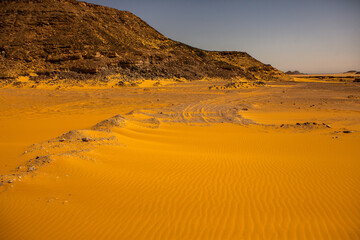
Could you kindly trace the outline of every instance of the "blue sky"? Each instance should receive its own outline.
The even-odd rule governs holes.
[[[261,61],[272,65],[284,71],[291,70],[297,70],[308,73],[325,73],[342,72],[350,70],[360,70],[360,0],[304,0],[300,1],[286,0],[225,0],[219,1],[207,0],[185,0],[179,1],[165,0],[87,0],[89,2],[132,12],[169,38],[206,50],[229,50],[244,51]]]

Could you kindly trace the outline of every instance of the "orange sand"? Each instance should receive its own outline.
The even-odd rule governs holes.
[[[1,174],[12,174],[17,166],[27,161],[30,155],[60,153],[62,149],[71,150],[74,146],[89,151],[53,155],[54,161],[36,171],[0,188],[0,239],[360,239],[360,152],[359,148],[360,132],[359,100],[343,103],[337,101],[317,110],[308,107],[308,98],[300,99],[303,90],[296,91],[297,87],[305,85],[270,87],[232,92],[218,91],[209,93],[202,83],[187,88],[185,84],[153,90],[149,96],[141,89],[67,91],[63,92],[35,90],[4,90],[0,103],[1,110],[8,115],[0,117]],[[145,113],[126,115],[124,125],[107,132],[88,130],[83,132],[96,138],[114,136],[117,141],[74,142],[42,143],[36,151],[20,155],[32,144],[51,139],[73,129],[88,129],[97,122],[119,113],[124,114],[132,109],[161,108],[163,113],[156,115],[160,122],[158,127]],[[324,121],[333,127],[304,129],[277,127],[282,123],[293,124],[297,121]],[[237,106],[242,116],[265,125],[241,124],[230,118],[226,104]],[[168,106],[179,105],[180,117],[171,122]],[[283,91],[289,92],[282,104],[276,102]],[[47,101],[49,93],[57,95],[57,100]],[[352,134],[342,134],[343,129],[352,129]],[[336,96],[328,95],[328,99],[337,99],[342,94]],[[240,103],[250,110],[241,110]],[[178,92],[183,92],[188,98],[181,97]],[[292,100],[301,109],[294,108]]]

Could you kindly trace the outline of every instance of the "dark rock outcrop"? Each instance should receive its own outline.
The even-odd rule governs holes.
[[[243,52],[226,52],[204,51],[172,40],[164,36],[132,13],[101,6],[73,0],[0,0],[0,78],[4,81],[33,73],[37,73],[39,79],[47,79],[55,76],[65,78],[84,80],[90,78],[104,79],[108,75],[117,74],[125,79],[131,79],[184,78],[190,80],[200,79],[205,77],[230,79],[236,77],[242,77],[254,80],[290,80],[290,77],[269,65],[265,65]]]
[[[300,72],[296,70],[294,71],[289,71],[285,72],[286,74],[291,75],[305,75],[305,74]]]

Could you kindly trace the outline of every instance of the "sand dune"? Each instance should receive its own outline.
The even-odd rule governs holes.
[[[23,149],[27,152],[16,158],[16,166],[10,170],[5,169],[1,172],[4,183],[0,188],[0,236],[4,239],[356,239],[360,238],[359,222],[360,180],[360,152],[357,148],[360,137],[359,104],[358,99],[344,99],[348,93],[356,94],[356,86],[347,86],[332,92],[322,85],[299,83],[293,83],[289,86],[276,84],[257,89],[209,92],[205,87],[207,82],[161,88],[145,92],[141,89],[123,89],[113,93],[106,102],[99,100],[103,93],[94,91],[87,92],[97,103],[97,108],[84,103],[83,127],[63,134],[50,133],[49,138]],[[118,115],[96,124],[94,117],[84,120],[93,113],[97,117],[114,111],[114,105],[120,92],[125,102],[136,94],[140,100],[131,104],[132,112],[118,104]],[[49,105],[49,111],[57,107],[60,116],[67,113],[67,107]],[[140,108],[135,105],[149,100],[150,108]],[[306,90],[308,94],[318,91],[313,98],[304,97]],[[60,99],[70,95],[72,91],[59,94]],[[74,122],[69,131],[79,123]],[[301,109],[293,108],[294,103]]]

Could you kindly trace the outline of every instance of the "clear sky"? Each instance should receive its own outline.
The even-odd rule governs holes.
[[[89,0],[85,1],[93,3],[129,11],[141,18],[161,33],[170,38],[198,48],[209,50],[229,50],[244,51],[264,63],[268,63],[283,71],[296,70],[307,73],[331,73],[352,70],[360,71],[360,0],[216,0]]]

